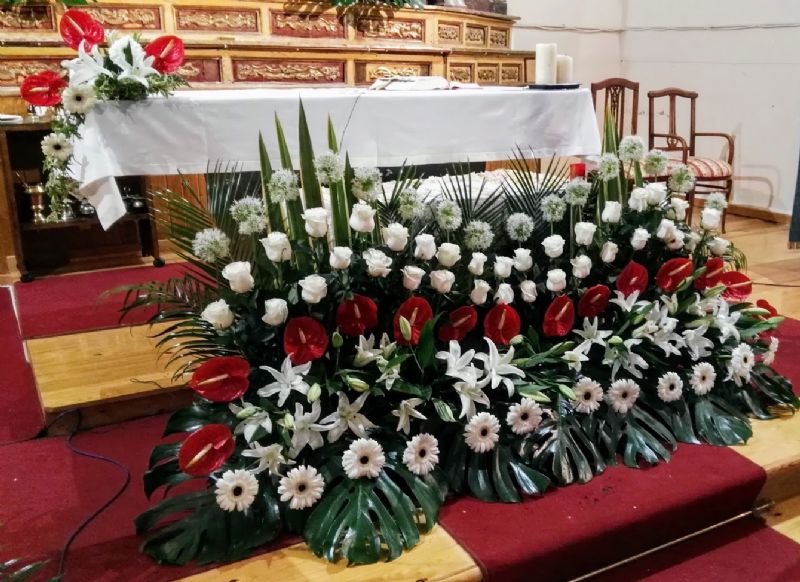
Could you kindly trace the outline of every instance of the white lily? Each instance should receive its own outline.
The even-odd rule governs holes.
[[[725,342],[728,337],[733,337],[740,342],[740,334],[736,324],[741,316],[741,312],[735,312],[731,314],[727,301],[723,300],[718,300],[716,310],[714,325],[721,332],[721,341]]]
[[[603,364],[612,367],[611,378],[613,382],[616,378],[616,375],[621,367],[637,378],[642,378],[643,375],[639,369],[648,369],[649,365],[643,357],[632,351],[634,346],[641,344],[642,340],[632,338],[624,341],[622,345],[616,344],[607,347],[603,361]]]
[[[642,306],[647,305],[647,301],[638,301],[639,292],[635,291],[626,298],[621,291],[616,291],[616,298],[610,300],[610,302],[619,306],[626,313],[630,312],[635,308]]]
[[[392,390],[394,383],[401,378],[400,373],[401,362],[388,367],[389,361],[381,357],[377,362],[378,368],[381,372],[381,376],[376,381],[376,383],[383,383],[386,387],[387,390]]]
[[[608,330],[599,330],[599,319],[596,317],[591,320],[584,317],[582,330],[576,329],[572,332],[584,339],[575,350],[585,353],[590,349],[591,345],[596,344],[604,347],[606,344],[606,339],[612,335],[612,331]]]
[[[119,80],[130,79],[139,83],[146,87],[150,87],[146,76],[153,75],[159,75],[158,71],[151,66],[155,57],[151,56],[145,56],[145,52],[141,45],[130,36],[126,36],[119,39],[112,43],[108,51],[108,55],[111,61],[120,68],[122,72],[118,76]]]
[[[370,421],[360,412],[369,394],[365,392],[352,403],[350,403],[349,399],[345,393],[341,392],[338,394],[339,400],[337,410],[324,418],[320,421],[322,425],[328,427],[328,441],[332,443],[338,440],[348,429],[360,438],[366,438],[368,430],[376,426]]]
[[[261,369],[270,372],[276,381],[258,390],[258,396],[270,397],[278,393],[278,406],[282,407],[288,398],[292,390],[296,391],[304,395],[308,393],[309,385],[305,380],[304,377],[311,368],[311,362],[298,366],[294,367],[289,357],[287,357],[282,364],[280,371],[268,366],[262,366]]]
[[[708,325],[703,325],[695,329],[687,329],[683,331],[683,337],[686,348],[688,349],[692,359],[696,361],[702,358],[705,358],[711,355],[710,347],[711,349],[715,344],[704,336],[708,330]]]
[[[459,396],[461,403],[461,412],[458,418],[465,418],[470,419],[477,414],[475,403],[490,406],[490,400],[483,390],[490,380],[488,376],[480,379],[481,371],[474,366],[470,366],[462,373],[462,379],[454,384],[454,387]]]
[[[254,435],[259,428],[263,428],[268,433],[272,433],[272,422],[268,412],[258,407],[247,402],[243,401],[241,407],[233,403],[229,403],[229,408],[238,418],[243,419],[237,425],[234,430],[234,434],[243,434],[249,444],[252,440]]]
[[[445,374],[448,376],[461,379],[475,357],[475,350],[469,350],[463,354],[461,352],[461,347],[459,343],[451,340],[448,346],[450,351],[441,351],[436,354],[436,358],[442,360],[446,363],[447,367]]]
[[[412,417],[420,420],[426,420],[426,417],[415,408],[424,402],[424,400],[420,398],[410,398],[401,402],[399,408],[392,411],[392,415],[398,417],[397,432],[401,431],[406,434],[410,434],[411,420]]]
[[[253,458],[258,460],[258,466],[250,471],[257,474],[267,470],[274,475],[278,475],[280,470],[280,466],[294,464],[294,461],[286,459],[283,455],[283,447],[279,444],[272,444],[266,447],[257,442],[250,444],[250,448],[242,451],[241,455],[244,457]]]
[[[290,457],[296,458],[305,446],[308,445],[313,449],[318,449],[324,445],[324,439],[320,433],[329,430],[330,426],[324,426],[317,423],[321,413],[321,406],[319,401],[315,401],[312,405],[310,412],[305,412],[302,405],[296,402],[295,409],[295,413],[293,419],[293,432],[291,441],[292,447],[289,453]]]
[[[392,341],[387,333],[384,333],[381,338],[380,345],[380,349],[382,354],[385,359],[389,360],[396,349],[398,343]]]
[[[70,85],[92,84],[100,75],[113,76],[113,73],[104,67],[104,60],[103,56],[95,44],[87,54],[85,47],[85,43],[81,42],[78,48],[78,57],[74,59],[61,61],[61,66],[69,71]]]
[[[382,356],[382,351],[375,349],[375,335],[370,335],[368,339],[363,336],[360,336],[358,345],[356,348],[356,355],[353,362],[356,367],[364,367],[375,361]]]
[[[566,351],[563,355],[562,359],[568,366],[573,369],[577,372],[580,372],[582,367],[582,363],[589,360],[589,359],[583,352],[578,349]]]
[[[500,354],[494,342],[488,338],[484,338],[489,347],[488,353],[482,353],[475,356],[475,358],[483,362],[484,373],[490,380],[492,390],[498,388],[501,384],[506,387],[509,397],[513,396],[515,388],[512,379],[506,376],[515,376],[524,378],[525,374],[521,369],[511,365],[515,351],[513,346],[509,347],[508,351],[503,355]]]

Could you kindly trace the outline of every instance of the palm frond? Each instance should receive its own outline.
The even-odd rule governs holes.
[[[404,163],[397,174],[397,178],[390,193],[383,190],[383,195],[377,201],[380,224],[383,228],[392,222],[401,222],[401,217],[398,210],[399,206],[400,195],[409,188],[417,189],[421,181],[417,177],[417,169],[413,166],[408,166]]]
[[[511,173],[504,181],[503,187],[505,194],[506,205],[511,213],[524,213],[529,215],[534,221],[538,238],[543,238],[549,234],[548,223],[544,220],[541,205],[542,200],[545,196],[560,191],[567,179],[568,173],[568,164],[566,160],[553,157],[548,161],[543,172],[536,174],[532,172],[522,149],[518,147],[509,161]]]
[[[468,164],[453,164],[453,171],[441,180],[442,188],[445,197],[456,202],[461,210],[464,224],[477,220],[486,222],[492,225],[493,229],[501,228],[505,215],[501,188],[494,190],[488,189],[486,179],[481,180],[480,185],[476,185]]]

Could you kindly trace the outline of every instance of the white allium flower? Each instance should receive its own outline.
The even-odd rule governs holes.
[[[646,150],[644,141],[638,136],[626,136],[619,143],[618,151],[619,159],[624,162],[640,162],[644,159]]]
[[[677,373],[673,372],[667,372],[659,378],[657,386],[657,393],[660,399],[665,402],[673,402],[679,400],[682,395],[683,381]]]
[[[524,213],[513,213],[508,218],[506,222],[506,231],[510,239],[519,243],[524,242],[532,236],[535,226],[533,219],[528,215]]]
[[[716,372],[713,365],[708,362],[702,362],[695,365],[692,369],[692,373],[689,382],[692,388],[697,395],[704,395],[709,393],[714,386],[716,378]]]
[[[594,412],[599,409],[603,399],[603,390],[599,383],[587,377],[582,377],[574,386],[573,391],[576,395],[575,406],[575,410],[580,413],[589,414]]]
[[[342,465],[345,472],[350,479],[369,478],[377,478],[380,474],[385,463],[385,457],[381,445],[376,441],[372,439],[360,438],[352,443],[349,448],[342,456]]]
[[[62,95],[62,103],[66,112],[78,115],[84,115],[92,110],[97,101],[96,95],[92,85],[71,85],[65,89]]]
[[[567,208],[566,202],[556,194],[549,194],[542,199],[541,204],[542,213],[545,220],[550,223],[559,222],[563,219]]]
[[[674,192],[686,193],[691,191],[694,187],[695,181],[695,175],[685,164],[677,164],[672,169],[669,177],[668,184],[671,191]]]
[[[484,221],[474,220],[467,224],[464,228],[464,244],[467,249],[475,251],[485,250],[489,248],[494,240],[494,233],[490,224]]]
[[[258,460],[258,466],[251,471],[256,475],[264,471],[269,471],[270,474],[275,475],[280,474],[280,465],[291,464],[295,462],[286,459],[283,455],[283,448],[281,444],[271,444],[266,447],[257,442],[251,442],[249,448],[242,451],[241,456],[248,458],[253,458]]]
[[[287,169],[280,169],[273,172],[268,184],[268,188],[271,202],[274,203],[297,200],[300,195],[297,176],[294,171]]]
[[[354,175],[351,187],[353,195],[357,198],[363,201],[368,202],[374,201],[381,191],[382,181],[380,170],[374,167],[361,167],[353,169]]]
[[[640,393],[640,387],[634,380],[626,379],[622,379],[613,382],[606,397],[609,404],[615,411],[621,414],[626,414],[634,405]]]
[[[746,343],[741,343],[731,351],[731,358],[728,364],[728,375],[727,379],[733,379],[738,386],[750,381],[750,374],[755,364],[755,356],[752,347]]]
[[[764,365],[770,366],[773,364],[779,348],[779,339],[775,336],[771,337],[767,352],[762,355]]]
[[[521,402],[511,406],[506,417],[506,422],[514,433],[520,435],[528,434],[537,429],[542,420],[542,410],[538,403],[531,399],[527,398],[523,398]]]
[[[246,236],[247,235],[256,234],[265,230],[267,226],[267,220],[264,207],[261,199],[252,196],[248,196],[235,201],[230,208],[230,213],[235,222],[237,222],[239,233]]]
[[[620,160],[612,153],[606,153],[601,156],[597,169],[597,176],[599,180],[606,182],[618,178],[620,174]]]
[[[401,218],[407,222],[420,217],[423,212],[423,207],[418,193],[416,189],[410,187],[405,189],[397,195],[397,211]]]
[[[564,201],[568,204],[574,206],[584,206],[586,203],[591,190],[591,184],[582,178],[576,178],[567,183],[564,189]]]
[[[393,260],[384,253],[384,252],[377,249],[368,249],[363,252],[362,256],[366,263],[369,275],[372,277],[383,278],[387,277],[391,272],[391,267]]]
[[[341,155],[329,150],[322,153],[316,157],[315,162],[316,171],[318,179],[323,186],[329,186],[334,183],[340,182],[344,179],[345,165]]]
[[[435,208],[434,212],[436,221],[440,228],[446,231],[453,231],[459,228],[462,223],[462,211],[456,202],[451,200],[441,200]]]
[[[235,511],[244,511],[252,505],[259,490],[259,483],[255,476],[247,470],[238,469],[225,471],[220,479],[216,481],[215,495],[217,504],[222,510],[230,512]]]
[[[438,456],[440,452],[437,439],[433,436],[426,433],[415,435],[408,443],[403,453],[403,462],[410,471],[416,475],[423,476],[431,472],[439,462]]]
[[[213,263],[220,259],[229,255],[230,249],[230,240],[222,231],[216,228],[208,228],[197,233],[193,241],[193,254],[202,260],[209,263]]]
[[[564,238],[560,235],[556,234],[546,237],[541,243],[544,248],[544,251],[547,256],[551,258],[558,258],[563,254],[565,242]]]
[[[278,494],[283,502],[289,502],[289,507],[294,510],[300,510],[313,506],[322,496],[325,484],[323,477],[317,472],[316,468],[305,465],[301,465],[289,471],[287,475],[279,480]]]
[[[725,210],[728,206],[728,202],[725,196],[722,192],[711,192],[708,196],[705,202],[704,208],[710,208],[715,209],[720,211]]]
[[[653,149],[645,155],[643,165],[644,172],[651,176],[658,176],[663,175],[667,168],[668,162],[667,155],[662,151],[657,149]]]
[[[471,450],[477,453],[484,453],[493,449],[499,440],[500,422],[496,417],[489,413],[485,412],[481,412],[472,417],[467,424],[464,431],[465,442],[469,446]]]
[[[223,298],[207,305],[201,314],[201,318],[211,324],[216,330],[220,331],[226,329],[232,325],[234,321],[234,314],[230,309],[227,303]]]
[[[50,133],[42,139],[41,146],[42,151],[45,157],[57,160],[61,162],[66,162],[71,156],[73,152],[73,147],[69,139],[66,135],[59,133]]]
[[[261,369],[270,373],[276,381],[258,390],[258,395],[268,398],[278,394],[278,406],[282,408],[291,393],[295,391],[305,396],[308,392],[310,385],[305,381],[305,376],[309,371],[311,367],[311,362],[306,363],[299,366],[293,366],[290,357],[287,356],[282,363],[280,371],[269,366],[262,366]]]

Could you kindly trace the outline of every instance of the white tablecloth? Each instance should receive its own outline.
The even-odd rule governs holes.
[[[259,169],[257,142],[259,130],[264,136],[273,165],[280,164],[273,115],[280,116],[292,155],[297,157],[297,131],[299,99],[303,99],[316,152],[327,150],[327,119],[330,114],[337,133],[354,166],[389,166],[474,161],[506,160],[517,145],[532,157],[600,155],[601,143],[589,90],[547,92],[493,87],[477,90],[389,92],[331,88],[327,89],[270,89],[179,92],[169,98],[155,98],[133,103],[101,103],[87,117],[80,143],[76,144],[74,174],[81,185],[81,192],[97,209],[102,224],[106,228],[126,212],[113,176],[201,173],[217,162],[236,162],[244,170]]]

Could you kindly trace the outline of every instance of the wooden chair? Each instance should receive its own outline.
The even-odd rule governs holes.
[[[608,111],[614,116],[618,140],[627,135],[636,135],[638,127],[638,117],[639,83],[622,78],[609,78],[591,85],[591,92],[594,105],[597,110],[597,95],[600,91],[604,91],[603,115]],[[626,118],[625,120],[627,90],[632,92],[632,102],[630,114],[630,124],[631,128],[629,133],[625,133]]]
[[[696,101],[699,93],[675,88],[668,88],[648,92],[649,106],[649,148],[657,147],[668,152],[679,152],[680,156],[673,159],[671,165],[682,163],[688,166],[694,173],[697,179],[695,189],[687,195],[687,200],[690,204],[687,220],[691,223],[695,194],[707,194],[713,192],[722,192],[729,203],[732,193],[733,178],[734,138],[730,134],[711,132],[697,132],[696,127]],[[711,137],[723,139],[727,144],[727,156],[724,160],[696,156],[696,143],[698,137]],[[688,99],[690,108],[689,130],[688,139],[679,135],[677,127],[677,98]],[[667,133],[656,132],[655,124],[656,120],[655,100],[668,98],[669,106],[667,112]],[[722,229],[724,233],[727,212],[723,212]],[[664,140],[665,145],[656,145],[656,140]]]

